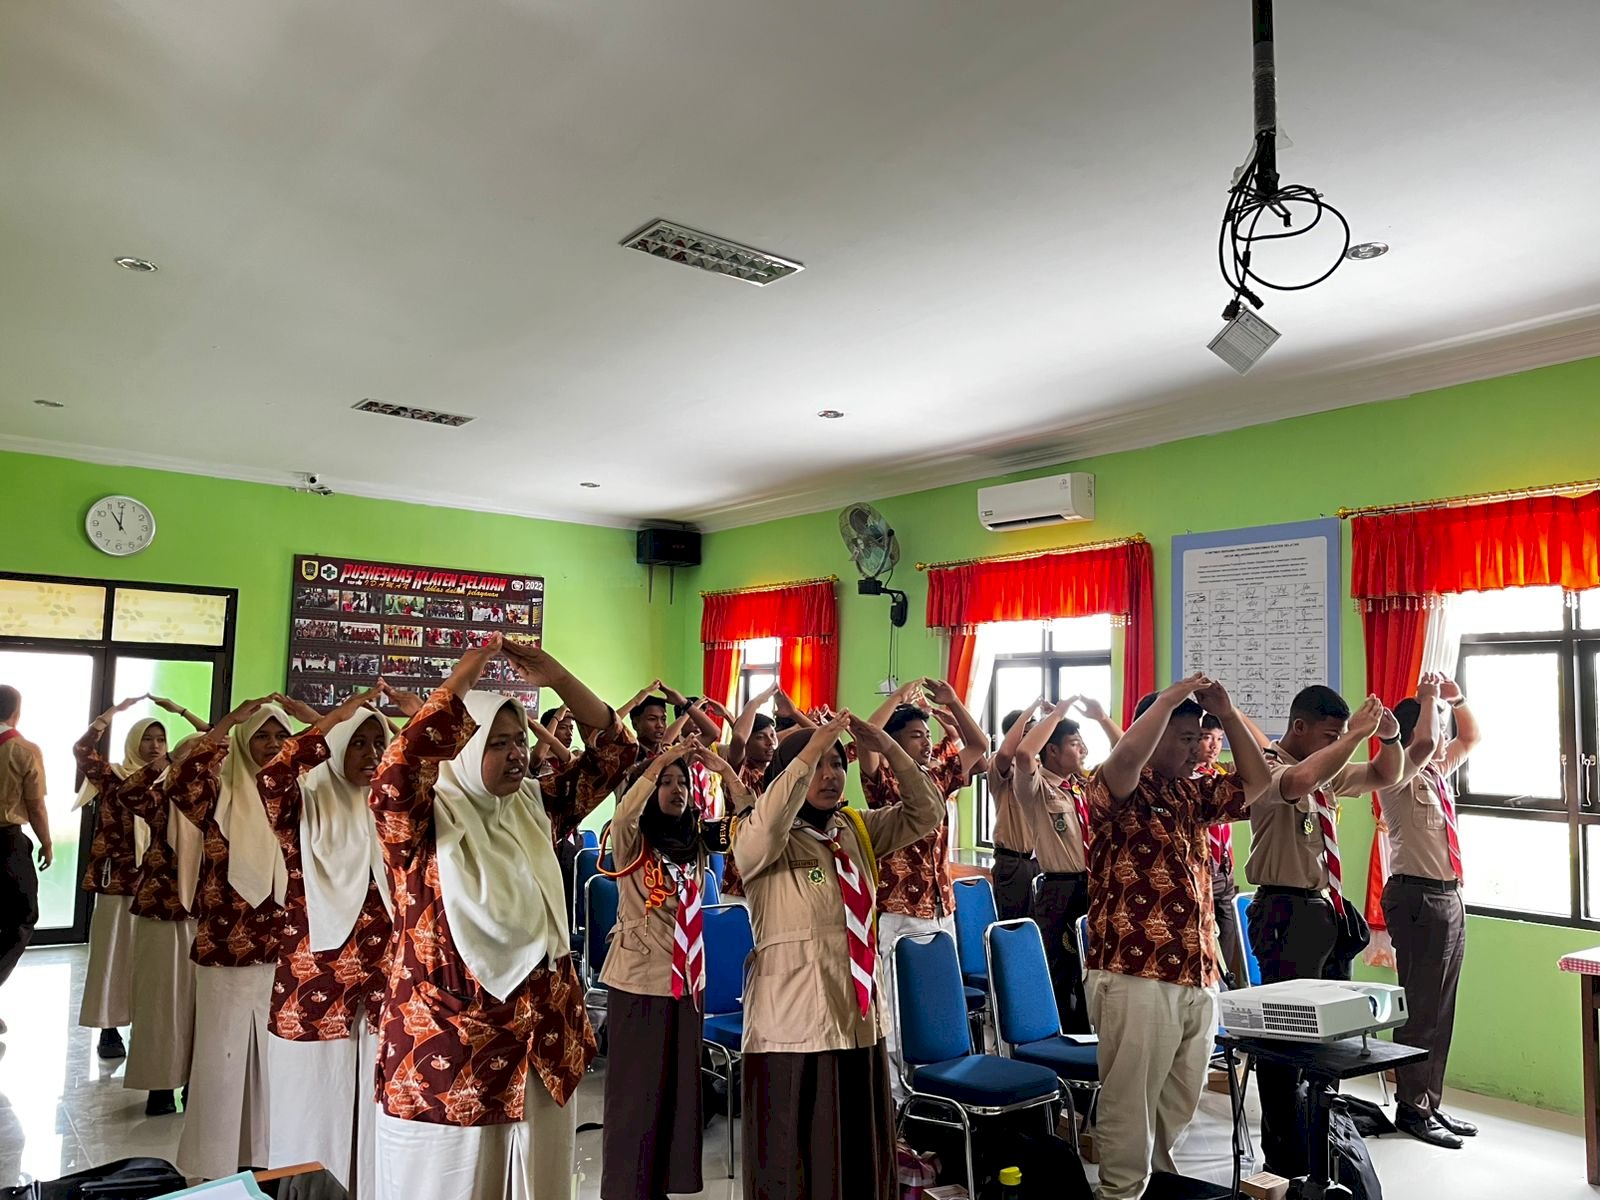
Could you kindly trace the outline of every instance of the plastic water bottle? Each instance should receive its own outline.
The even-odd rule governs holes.
[[[1021,1188],[1022,1177],[1020,1169],[1016,1167],[1006,1167],[1001,1169],[999,1173],[1000,1191],[1000,1200],[1021,1200],[1022,1193]]]

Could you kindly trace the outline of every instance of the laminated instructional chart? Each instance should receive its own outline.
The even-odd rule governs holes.
[[[1224,683],[1239,708],[1266,731],[1281,732],[1294,694],[1316,682],[1338,688],[1338,622],[1333,590],[1339,585],[1339,523],[1329,520],[1177,537],[1173,545],[1175,659],[1185,676],[1199,671]]]

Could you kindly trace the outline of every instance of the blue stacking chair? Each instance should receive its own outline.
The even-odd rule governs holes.
[[[733,1126],[735,1067],[741,1058],[743,1021],[743,993],[745,965],[755,945],[748,909],[738,904],[704,906],[702,910],[706,978],[703,1039],[709,1065],[703,1070],[724,1082],[728,1092],[728,1178],[734,1178],[734,1149]]]
[[[599,851],[598,847],[590,848],[586,847],[580,850],[575,858],[574,873],[574,888],[572,922],[572,932],[582,938],[586,923],[587,882],[598,873]]]
[[[600,843],[598,835],[594,830],[584,828],[581,832],[581,843],[583,848],[592,849],[598,849]]]
[[[987,953],[992,1004],[1001,1052],[1003,1056],[1052,1069],[1066,1089],[1087,1092],[1091,1107],[1100,1090],[1096,1045],[1076,1043],[1063,1035],[1042,936],[1035,922],[1028,918],[995,923],[987,932]],[[1076,1146],[1078,1129],[1076,1106],[1068,1104]]]
[[[720,904],[721,900],[720,883],[720,875],[708,868],[702,879],[702,906],[714,906]]]
[[[708,870],[717,880],[720,895],[720,881],[725,875],[725,866],[726,856],[722,853],[713,853],[708,856]]]
[[[974,1045],[981,1049],[984,1045],[983,1028],[989,1001],[986,955],[984,945],[986,931],[998,918],[992,885],[986,877],[960,877],[953,881],[956,900],[955,920],[957,945],[963,977],[969,1022],[973,1028]]]
[[[1054,1130],[1052,1106],[1060,1099],[1060,1085],[1054,1070],[1030,1063],[974,1052],[965,1014],[962,975],[956,945],[947,933],[940,931],[929,934],[902,935],[892,947],[895,1010],[899,1024],[898,1067],[907,1095],[900,1108],[896,1135],[911,1118],[962,1131],[969,1195],[976,1192],[971,1123],[972,1116],[994,1116],[1034,1108],[1043,1111],[1047,1133]]]
[[[617,922],[619,905],[618,881],[595,873],[588,880],[585,886],[585,903],[587,919],[584,935],[583,978],[588,992],[604,993],[605,988],[600,979],[612,932]]]
[[[1262,982],[1260,963],[1253,949],[1249,936],[1248,909],[1254,894],[1239,894],[1234,901],[1250,986],[1260,986]]]

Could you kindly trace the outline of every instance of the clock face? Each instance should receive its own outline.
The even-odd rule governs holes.
[[[151,511],[145,504],[128,496],[112,495],[95,502],[86,518],[86,531],[92,544],[101,551],[114,556],[126,556],[140,552],[150,545],[155,535],[155,520]]]

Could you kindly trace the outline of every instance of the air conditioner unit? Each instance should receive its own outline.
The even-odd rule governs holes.
[[[1094,475],[1087,473],[1070,473],[978,489],[979,522],[988,530],[997,532],[1092,520],[1095,512]]]

